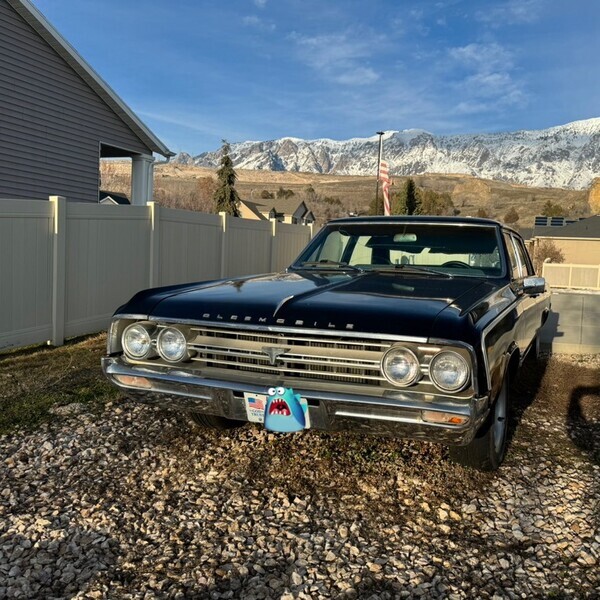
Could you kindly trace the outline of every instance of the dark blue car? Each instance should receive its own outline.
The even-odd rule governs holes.
[[[367,217],[329,221],[286,272],[145,290],[117,311],[111,325],[104,371],[110,380],[137,398],[188,411],[198,424],[222,428],[240,425],[247,421],[272,424],[274,430],[289,431],[310,428],[332,431],[348,430],[438,441],[449,445],[453,460],[484,470],[498,469],[505,452],[510,381],[528,353],[539,354],[539,332],[549,312],[550,300],[543,278],[537,278],[520,234],[494,221],[479,218],[419,217]]]

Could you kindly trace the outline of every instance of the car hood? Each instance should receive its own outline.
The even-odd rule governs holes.
[[[433,330],[435,322],[443,335],[443,327],[439,317],[444,312],[455,322],[499,287],[488,281],[476,278],[448,278],[416,274],[389,272],[344,273],[322,271],[313,273],[306,271],[260,276],[145,291],[139,294],[118,311],[122,313],[148,315],[154,319],[217,322],[240,324],[366,332],[419,337],[444,336]]]

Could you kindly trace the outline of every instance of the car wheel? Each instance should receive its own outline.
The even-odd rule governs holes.
[[[505,456],[510,403],[509,399],[510,391],[510,379],[507,371],[501,388],[488,417],[471,443],[465,446],[450,447],[450,456],[452,460],[460,464],[483,471],[494,471],[499,468]]]
[[[195,425],[206,428],[221,430],[226,430],[244,426],[245,421],[234,420],[219,416],[194,412],[190,412],[189,415],[191,420]]]

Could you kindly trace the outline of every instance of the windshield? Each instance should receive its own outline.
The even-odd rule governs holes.
[[[343,224],[327,226],[309,245],[292,266],[295,270],[302,267],[307,269],[356,267],[362,270],[388,270],[418,272],[429,274],[436,273],[460,276],[485,277],[498,277],[503,275],[504,269],[499,249],[496,228],[492,227],[464,226],[452,224],[402,223],[374,223],[370,224]]]

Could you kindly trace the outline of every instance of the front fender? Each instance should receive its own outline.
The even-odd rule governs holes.
[[[518,317],[517,307],[514,303],[502,312],[483,329],[482,336],[482,347],[489,397],[494,398],[500,390],[504,376],[510,360],[514,353],[519,351],[515,338],[515,330]]]

